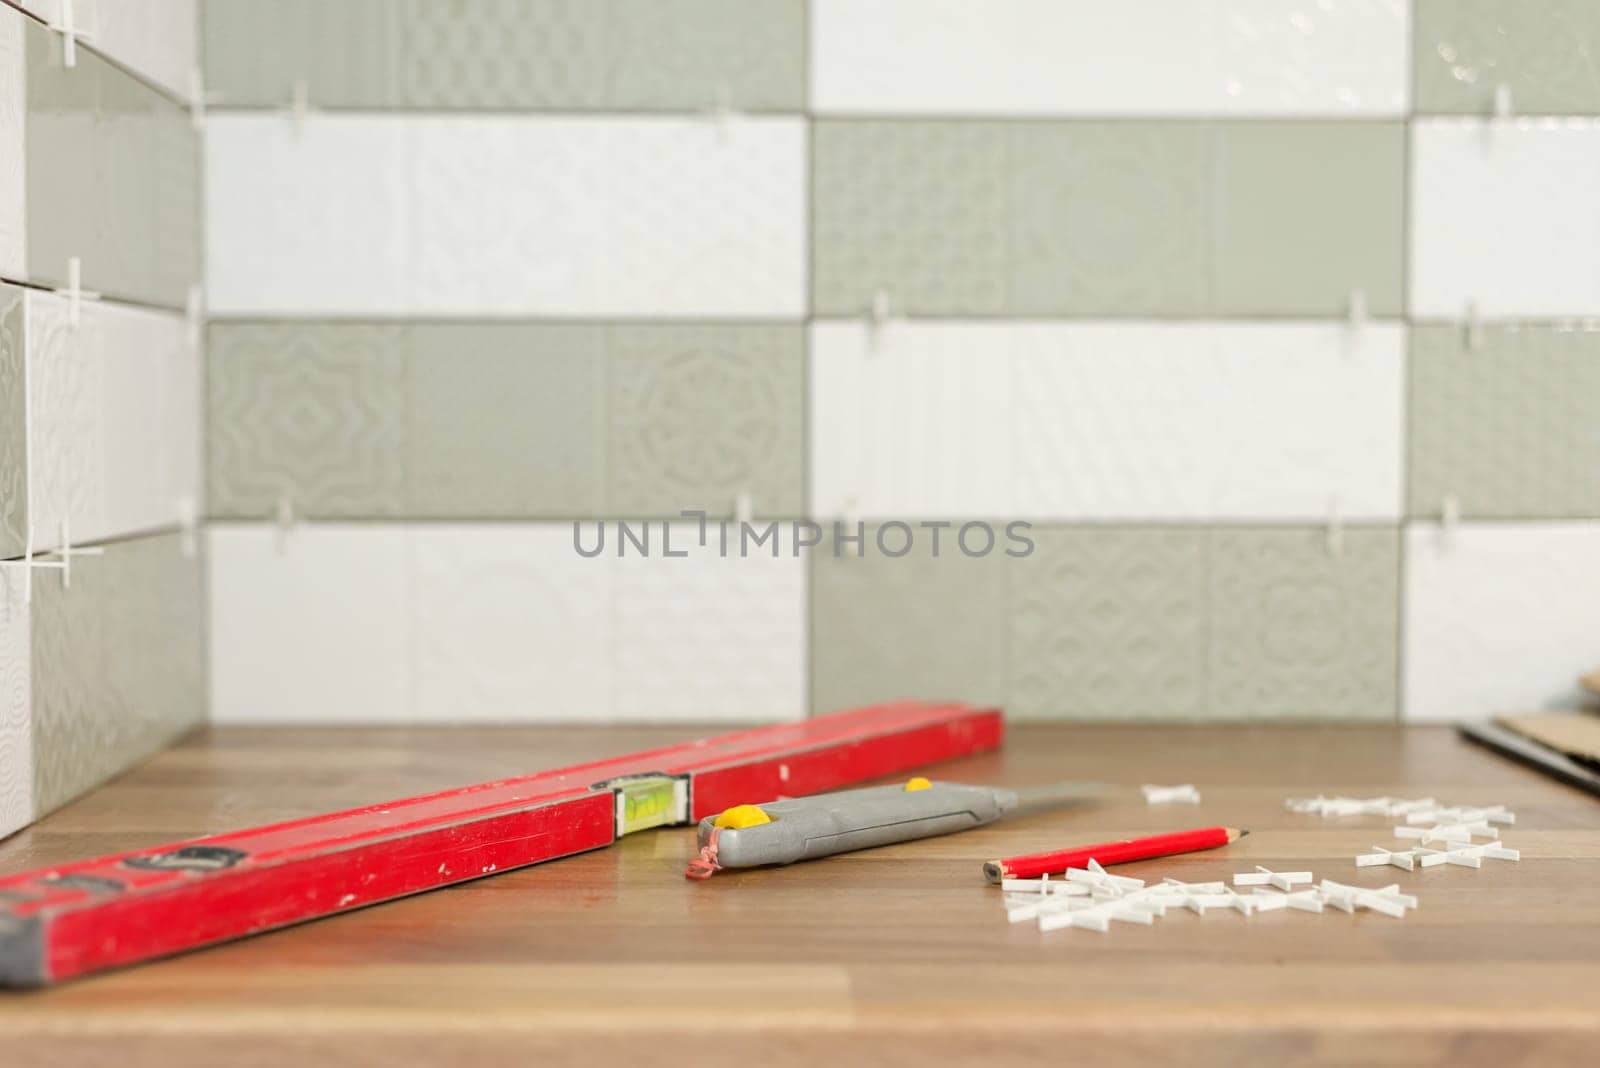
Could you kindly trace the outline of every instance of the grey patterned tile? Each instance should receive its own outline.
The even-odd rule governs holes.
[[[80,53],[75,67],[65,68],[58,37],[30,20],[26,29],[28,110],[26,119],[27,247],[29,280],[57,286],[66,284],[69,258],[81,260],[83,287],[110,295],[171,307],[184,307],[190,285],[199,280],[199,191],[198,142],[187,112],[158,92],[88,50]]]
[[[26,126],[25,17],[19,12],[0,5],[0,277],[25,278],[26,201],[24,151]]]
[[[605,107],[646,109],[699,108],[717,104],[722,93],[732,108],[797,111],[806,106],[805,54],[807,31],[806,0],[613,0],[609,35],[614,44],[608,60]]]
[[[23,290],[0,284],[0,559],[18,556],[24,551],[28,525],[26,402]]]
[[[909,121],[886,122],[820,121],[813,128],[813,263],[815,311],[832,315],[859,315],[872,307],[875,292],[885,290],[897,314],[991,314],[1008,310],[1007,152],[1005,126],[992,123]]]
[[[1142,529],[1106,527],[1035,528],[1035,553],[1009,562],[1010,687],[1007,706],[1010,715],[1028,719],[1180,719],[1203,715],[1207,664],[1207,535],[1203,528]]]
[[[1216,131],[1216,199],[1212,309],[1227,315],[1284,314],[1339,316],[1347,311],[1351,290],[1363,289],[1368,309],[1379,316],[1402,313],[1405,188],[1405,128],[1403,123],[1332,123],[1238,122],[1219,124]]]
[[[267,6],[247,0],[207,0],[204,39],[209,85],[234,106],[283,105],[296,81],[304,81],[313,105],[349,108],[703,110],[724,99],[735,108],[800,110],[804,100],[804,0],[285,0]]]
[[[1203,124],[1085,122],[1081,123],[1017,123],[1009,129],[1009,312],[1020,314],[1086,314],[1199,313],[1207,308],[1210,249],[1210,142]]]
[[[406,481],[408,514],[418,516],[590,516],[602,511],[605,482],[604,385],[605,357],[603,326],[496,324],[417,325],[411,329]]]
[[[305,82],[309,103],[324,107],[376,108],[394,104],[396,92],[394,3],[390,0],[277,0],[267,5],[254,0],[205,0],[202,12],[202,49],[206,84],[224,106],[287,106],[296,82]]]
[[[85,53],[75,68],[66,68],[61,60],[59,38],[31,20],[25,20],[26,114],[24,165],[28,193],[27,264],[30,279],[55,285],[65,280],[68,256],[76,255],[85,261],[85,286],[103,286],[99,260],[90,250],[96,247],[102,212],[97,200],[97,115],[106,65]]]
[[[1400,311],[1404,185],[1404,127],[1401,123],[1165,122],[831,122],[817,123],[814,135],[814,300],[817,313],[861,315],[882,289],[896,312],[943,315],[1340,315],[1347,309],[1351,290],[1362,289],[1374,314]]]
[[[1346,530],[1341,554],[1328,552],[1325,531],[1312,529],[1215,529],[1211,532],[1208,609],[1209,653],[1208,710],[1215,719],[1290,718],[1392,720],[1397,713],[1399,536],[1396,528]]]
[[[35,813],[43,815],[165,745],[203,720],[206,692],[202,626],[201,557],[184,557],[178,535],[164,535],[111,544],[102,556],[74,560],[71,588],[65,588],[55,575],[36,579],[32,606],[33,794]]]
[[[400,514],[403,507],[406,335],[401,326],[317,323],[215,324],[210,328],[208,391],[209,499],[213,515],[258,518],[273,514],[281,497],[287,497],[296,514],[304,516],[379,516]]]
[[[597,104],[606,98],[608,40],[606,12],[610,0],[541,0],[532,4],[524,0],[403,0],[394,6],[397,29],[397,64],[404,103],[415,107],[502,109],[536,106],[574,109]]]
[[[1490,113],[1498,84],[1509,86],[1515,110],[1521,114],[1600,114],[1600,78],[1596,74],[1596,57],[1600,55],[1600,7],[1590,0],[1414,0],[1413,37],[1417,112],[1422,113]]]
[[[865,558],[847,555],[836,558],[824,547],[811,555],[811,707],[817,713],[899,698],[958,699],[976,702],[1002,701],[1006,687],[1006,557],[998,552],[981,558],[967,558],[951,546],[951,531],[942,533],[939,558],[932,557],[927,532],[919,530],[915,549],[903,558],[887,558],[869,544]],[[843,544],[840,551],[849,554],[854,546]],[[876,527],[868,527],[867,538],[874,538]]]
[[[676,517],[685,508],[731,515],[739,494],[748,493],[757,515],[796,515],[802,510],[804,332],[798,325],[363,324],[304,321],[212,324],[208,379],[209,479],[212,515],[241,518],[270,516],[285,495],[297,515],[308,517],[446,517],[521,518],[611,515]]]
[[[25,575],[17,569],[0,569],[0,838],[30,823],[34,817],[33,800],[33,733],[32,729],[31,640],[32,613],[24,598]]]
[[[1409,514],[1437,518],[1447,496],[1456,498],[1462,515],[1491,518],[1572,518],[1600,516],[1600,329],[1517,326],[1484,327],[1482,345],[1476,352],[1468,349],[1461,329],[1448,326],[1416,326],[1411,333],[1409,412]]]
[[[801,326],[629,325],[608,329],[609,396],[608,511],[618,515],[675,515],[686,508],[731,514],[738,494],[749,493],[754,513],[764,516],[797,515],[803,511],[803,455],[804,335]]]

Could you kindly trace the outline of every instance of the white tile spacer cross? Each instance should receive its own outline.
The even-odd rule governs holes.
[[[1433,797],[1416,799],[1393,799],[1388,806],[1384,814],[1392,817],[1407,816],[1409,821],[1410,814],[1416,811],[1436,807],[1437,803]]]
[[[1258,911],[1269,911],[1281,908],[1286,908],[1321,914],[1324,910],[1323,898],[1315,888],[1284,893],[1270,890],[1258,889],[1253,892]]]
[[[1343,797],[1326,797],[1319,795],[1313,798],[1286,798],[1286,807],[1293,812],[1317,814],[1324,817],[1375,814],[1389,814],[1391,807],[1397,804],[1412,804],[1403,800],[1384,797],[1362,799]]]
[[[305,80],[296,80],[291,84],[289,105],[287,111],[297,135],[302,131],[312,109],[309,100],[309,86]]]
[[[731,91],[726,80],[717,82],[714,88],[712,104],[706,109],[706,115],[714,126],[719,142],[726,143],[730,136],[737,113],[732,103]]]
[[[277,555],[287,555],[290,537],[295,527],[296,519],[291,499],[287,492],[279,495],[274,515],[274,542]]]
[[[1219,894],[1224,892],[1227,888],[1225,883],[1221,881],[1199,882],[1190,883],[1168,877],[1160,884],[1160,888],[1168,892],[1182,894],[1196,893],[1201,894]]]
[[[191,348],[198,350],[203,342],[203,332],[206,312],[205,308],[203,287],[197,283],[189,286],[186,294],[185,313],[187,328],[187,340]]]
[[[1495,86],[1493,95],[1492,118],[1503,122],[1512,119],[1514,115],[1512,92],[1509,84],[1500,83]]]
[[[1052,911],[1040,915],[1038,922],[1039,931],[1049,931],[1071,926],[1104,932],[1109,929],[1110,921],[1130,922],[1148,926],[1153,925],[1155,917],[1151,912],[1132,907],[1120,900],[1111,900],[1084,909]]]
[[[1285,891],[1290,890],[1294,885],[1303,883],[1308,884],[1313,880],[1313,873],[1308,871],[1296,872],[1275,872],[1258,865],[1254,872],[1233,874],[1232,880],[1234,886],[1272,886]]]
[[[104,549],[99,547],[83,548],[75,548],[71,541],[68,518],[64,515],[60,521],[60,546],[54,553],[60,557],[60,566],[62,573],[62,585],[64,589],[70,589],[71,571],[71,560],[77,556],[100,556],[104,554]]]
[[[1356,855],[1355,860],[1356,867],[1380,866],[1385,864],[1408,870],[1414,870],[1416,863],[1416,850],[1391,850],[1379,845],[1374,845],[1372,853]]]
[[[1276,891],[1257,888],[1252,894],[1256,912],[1267,912],[1280,910],[1289,907],[1288,894]]]
[[[1347,326],[1353,332],[1358,332],[1365,327],[1368,317],[1368,304],[1364,289],[1356,288],[1350,291],[1347,307]]]
[[[1459,843],[1470,843],[1474,836],[1498,838],[1498,829],[1486,821],[1476,821],[1468,823],[1439,824],[1426,828],[1408,825],[1395,826],[1394,833],[1397,838],[1418,840],[1425,845],[1436,842]]]
[[[1165,916],[1169,904],[1168,895],[1162,893],[1160,885],[1157,885],[1125,894],[1121,899],[1123,904],[1128,907],[1145,911],[1157,916]]]
[[[1497,842],[1461,845],[1443,851],[1418,849],[1423,867],[1431,867],[1441,864],[1448,864],[1478,869],[1485,858],[1515,861],[1520,861],[1520,851],[1505,847]]]
[[[1392,884],[1375,890],[1347,885],[1324,879],[1318,887],[1327,902],[1348,913],[1359,907],[1363,907],[1397,918],[1403,918],[1407,908],[1417,908],[1418,898],[1400,892],[1398,884]]]
[[[175,510],[180,538],[180,550],[185,559],[193,559],[198,553],[198,509],[194,497],[187,495],[181,495],[176,502]]]
[[[1459,496],[1452,493],[1444,496],[1441,503],[1438,537],[1439,546],[1443,549],[1451,549],[1455,543],[1455,535],[1460,523],[1461,504]]]
[[[1094,887],[1101,887],[1121,891],[1142,889],[1145,885],[1143,880],[1109,874],[1095,859],[1091,858],[1086,869],[1068,868],[1065,876],[1069,881]]]
[[[1192,911],[1199,915],[1204,915],[1208,908],[1229,908],[1234,907],[1234,901],[1241,896],[1226,889],[1216,893],[1188,893],[1183,896],[1181,904]]]
[[[1028,899],[1007,903],[1006,910],[1008,922],[1015,923],[1037,918],[1051,912],[1079,910],[1094,907],[1096,903],[1086,897],[1051,893],[1047,895],[1022,895]]]
[[[57,549],[36,554],[34,550],[34,530],[30,522],[25,542],[23,559],[0,562],[0,567],[21,568],[23,572],[23,598],[25,604],[30,604],[32,596],[32,570],[37,569],[52,569],[61,571],[63,589],[70,589],[72,560],[79,556],[102,556],[105,550],[100,547],[77,548],[72,545],[68,518],[64,516],[60,522],[60,545]]]
[[[1099,906],[1081,909],[1063,910],[1052,910],[1041,913],[1038,917],[1038,929],[1042,932],[1052,931],[1068,927],[1077,927],[1104,932],[1109,929],[1110,918]]]
[[[1146,803],[1150,805],[1172,803],[1200,803],[1201,795],[1192,784],[1165,786],[1146,784],[1141,787]]]
[[[894,321],[893,299],[890,292],[883,287],[874,291],[871,302],[866,312],[869,353],[879,353],[885,349]]]
[[[81,258],[73,256],[68,258],[67,273],[68,280],[66,286],[56,292],[65,295],[68,302],[69,319],[70,326],[75,329],[81,324],[81,304],[85,301],[98,301],[101,297],[100,293],[83,289],[81,283]]]
[[[1228,905],[1247,917],[1252,916],[1257,906],[1253,896],[1247,896],[1239,894],[1230,888],[1225,893],[1230,900]]]
[[[89,29],[78,29],[74,7],[74,0],[60,0],[60,22],[48,23],[49,28],[62,36],[63,42],[63,65],[67,68],[75,68],[77,59],[77,44],[80,40],[85,41],[92,40],[93,34]]]
[[[1515,814],[1502,805],[1482,807],[1460,806],[1435,806],[1406,813],[1407,824],[1435,823],[1486,822],[1511,825],[1515,823]]]
[[[1467,350],[1474,353],[1480,351],[1484,344],[1484,328],[1478,304],[1475,300],[1468,300],[1466,304],[1464,320],[1466,346]]]
[[[198,66],[190,67],[189,80],[191,119],[192,128],[198,132],[204,129],[208,109],[213,105],[222,101],[221,94],[206,90],[202,69]]]

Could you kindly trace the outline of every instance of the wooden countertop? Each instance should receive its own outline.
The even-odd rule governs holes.
[[[940,778],[1016,785],[1090,779],[1118,787],[1118,799],[1088,809],[1030,816],[997,827],[779,869],[684,880],[692,829],[645,831],[604,850],[41,991],[0,993],[0,1031],[7,1065],[117,1062],[122,1065],[494,1063],[729,1060],[766,1065],[859,1059],[876,1063],[1026,1057],[1172,1065],[1253,1058],[1267,1064],[1579,1062],[1600,1043],[1600,802],[1459,740],[1446,728],[1016,726],[1004,751],[938,767]],[[696,729],[233,729],[209,729],[0,844],[0,874],[509,775],[713,733]],[[1145,878],[1219,879],[1258,863],[1370,886],[1399,882],[1422,902],[1404,921],[1372,913],[1173,914],[1149,928],[1118,924],[1108,934],[1008,924],[979,867],[983,859],[1216,822],[1250,827],[1252,834],[1227,850],[1119,868]],[[1353,854],[1391,840],[1390,819],[1324,819],[1285,811],[1284,797],[1321,793],[1508,804],[1519,820],[1502,834],[1524,860],[1416,872],[1353,866]],[[1135,788],[1142,782],[1198,784],[1204,804],[1146,807]]]

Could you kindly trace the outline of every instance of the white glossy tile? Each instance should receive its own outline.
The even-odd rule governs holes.
[[[603,722],[611,718],[612,560],[582,558],[573,548],[570,524],[449,525],[419,525],[410,532],[416,718],[425,721],[490,722]]]
[[[1586,702],[1575,678],[1596,668],[1600,627],[1600,524],[1497,523],[1460,525],[1447,534],[1433,524],[1412,524],[1406,536],[1405,651],[1405,717],[1414,720],[1475,718],[1495,714],[1580,706]]]
[[[383,524],[310,524],[294,528],[281,547],[274,526],[223,524],[208,528],[211,709],[217,723],[401,723],[411,718],[410,635],[407,531]]]
[[[29,494],[29,514],[36,550],[59,546],[62,521],[67,520],[74,542],[89,542],[172,526],[182,522],[187,508],[202,513],[200,362],[187,321],[179,315],[105,302],[83,302],[74,327],[67,298],[47,292],[27,291],[25,312]]]
[[[672,316],[800,315],[805,304],[804,132],[798,119],[744,119],[723,124],[691,118],[595,119],[477,116],[415,119],[412,310],[425,314],[659,315]]]
[[[720,124],[704,119],[567,119],[506,115],[355,115],[309,117],[298,135],[287,117],[216,115],[207,129],[208,262],[211,309],[220,313],[392,315],[716,316],[801,315],[805,291],[804,132],[798,119],[743,119]]]
[[[396,315],[406,312],[410,211],[407,196],[408,127],[401,118],[354,115],[318,115],[297,126],[290,116],[211,114],[204,140],[207,300],[212,314],[351,314]]]
[[[882,517],[1003,516],[1012,509],[1012,351],[1018,327],[965,324],[918,325],[895,322],[880,330],[854,323],[817,323],[812,329],[810,427],[813,515],[829,517]]]
[[[1275,0],[988,0],[981,4],[960,0],[815,0],[812,7],[813,106],[828,113],[1196,115],[1400,115],[1408,106],[1410,15],[1406,0],[1324,0],[1316,4],[1285,4]]]
[[[1418,119],[1412,125],[1410,298],[1414,316],[1461,319],[1472,302],[1485,317],[1600,315],[1600,195],[1600,119],[1529,119],[1491,122],[1477,119]]]
[[[25,16],[0,4],[0,277],[25,280],[26,261],[25,142],[26,112],[23,23]]]
[[[614,526],[608,526],[606,552],[588,559],[575,551],[570,524],[317,523],[294,528],[281,551],[271,524],[225,524],[211,527],[212,710],[217,722],[636,722],[779,721],[803,715],[805,650],[804,561],[789,556],[721,559],[712,545],[685,558],[658,556],[661,525],[653,524],[651,557],[617,559]],[[693,527],[676,530],[673,550],[692,545]],[[585,546],[592,544],[593,526],[586,523]]]
[[[1400,444],[1404,371],[1403,330],[1390,324],[1370,324],[1355,334],[1341,325],[1244,323],[893,323],[875,345],[869,328],[847,323],[818,323],[813,332],[812,389],[813,506],[817,515],[984,516],[1071,520],[1326,519],[1334,510],[1345,519],[1386,519],[1399,514]]]
[[[18,569],[0,568],[0,838],[32,822],[33,813],[32,693],[31,610],[24,600],[24,574]]]
[[[690,722],[796,720],[804,715],[806,662],[805,559],[794,557],[789,523],[779,523],[777,557],[771,556],[770,541],[742,557],[732,550],[726,559],[718,553],[716,536],[708,529],[708,546],[700,548],[696,525],[673,525],[670,548],[690,554],[680,558],[627,556],[616,561],[614,671],[615,713],[618,719]],[[651,536],[660,540],[662,527],[655,523]]]

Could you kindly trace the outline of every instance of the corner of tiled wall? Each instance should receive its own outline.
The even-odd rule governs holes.
[[[122,770],[202,721],[206,702],[201,546],[195,523],[202,505],[200,324],[188,313],[199,273],[199,139],[186,102],[195,65],[196,0],[78,0],[69,19],[58,1],[0,4],[0,834],[8,834]]]
[[[216,711],[225,720],[775,718],[904,694],[1003,701],[1018,718],[1388,720],[1559,703],[1595,632],[1600,445],[1594,431],[1597,304],[1595,92],[1583,68],[1600,22],[1577,6],[1489,0],[1337,0],[1308,11],[1260,0],[1207,4],[922,0],[685,0],[601,4],[206,3],[206,78],[228,108],[208,125],[209,399]],[[719,569],[581,559],[564,537],[571,518],[671,519],[685,507],[727,516],[742,497],[766,516],[916,527],[910,556],[827,552]],[[1031,522],[1031,554],[970,559],[948,539],[978,518]],[[272,671],[263,648],[305,670]]]

